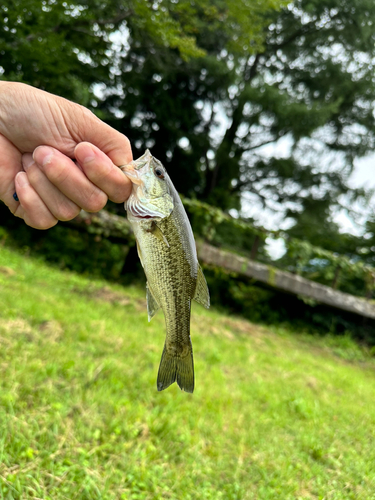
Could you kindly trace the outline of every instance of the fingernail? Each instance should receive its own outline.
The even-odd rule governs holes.
[[[25,187],[29,185],[29,183],[27,175],[25,172],[19,172],[16,177],[16,183],[17,183],[19,187]]]
[[[16,202],[20,202],[19,201],[16,191],[13,195],[13,197]]]
[[[90,154],[86,156],[85,156],[82,161],[83,164],[91,162],[96,159],[95,155],[94,154]]]
[[[80,163],[83,164],[91,162],[96,159],[96,155],[94,150],[93,149],[90,144],[86,143],[82,144],[79,144],[76,149],[75,152],[77,158]]]
[[[25,171],[32,165],[35,163],[35,162],[31,154],[27,153],[22,156],[22,165]]]
[[[50,163],[54,153],[52,149],[44,146],[43,146],[36,148],[32,156],[35,162],[42,166],[45,166]]]

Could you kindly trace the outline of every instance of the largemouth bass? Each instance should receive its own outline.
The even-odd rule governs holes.
[[[166,327],[166,338],[157,378],[157,389],[161,391],[176,381],[181,390],[192,393],[194,389],[194,377],[193,354],[190,336],[190,323],[191,303],[193,299],[207,308],[210,304],[209,294],[207,284],[198,261],[193,233],[186,213],[176,189],[161,162],[152,156],[148,149],[139,159],[121,168],[133,183],[132,193],[125,204],[128,219],[136,237],[138,254],[147,278],[146,292],[148,316],[149,322],[160,307],[164,312]]]

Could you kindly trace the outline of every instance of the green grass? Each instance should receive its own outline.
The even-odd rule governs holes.
[[[372,357],[348,338],[320,337],[291,334],[284,330],[266,328],[198,306],[193,307],[192,330],[196,372],[196,392],[192,395],[180,392],[175,385],[159,394],[156,389],[156,376],[164,340],[164,319],[160,313],[148,325],[143,289],[123,288],[58,270],[0,246],[0,499],[104,499],[225,499],[338,499],[375,499],[375,363]]]

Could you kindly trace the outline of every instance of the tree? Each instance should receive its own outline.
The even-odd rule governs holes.
[[[95,108],[97,99],[94,92],[95,84],[112,85],[116,56],[116,47],[113,42],[112,34],[126,31],[127,20],[131,18],[133,25],[159,43],[161,37],[164,45],[178,51],[182,58],[201,56],[204,52],[197,47],[194,37],[184,31],[178,20],[172,18],[168,9],[163,9],[161,1],[158,9],[155,3],[142,0],[119,1],[115,0],[104,0],[100,2],[93,0],[42,0],[4,0],[0,6],[0,78],[27,83],[74,100],[84,105]]]
[[[373,0],[298,0],[287,5],[280,0],[268,0],[261,3],[251,0],[159,0],[155,2],[144,0],[105,0],[99,4],[93,0],[63,1],[5,0],[0,7],[0,73],[2,78],[23,81],[81,102],[129,136],[138,155],[148,146],[167,165],[178,189],[185,194],[197,196],[224,209],[239,208],[243,192],[276,210],[282,210],[306,227],[308,214],[329,219],[333,205],[340,203],[342,193],[353,198],[363,193],[349,190],[347,180],[353,166],[353,159],[373,149],[375,141],[373,108],[374,80],[372,61],[375,35],[371,25],[375,12]],[[282,154],[264,148],[284,141]]]
[[[247,57],[263,49],[264,31],[275,9],[279,8],[284,2],[270,0],[263,2],[261,6],[253,0],[234,0],[230,2],[218,0],[201,0],[197,2],[182,0],[175,4],[171,16],[178,19],[185,30],[194,34],[197,45],[205,52],[201,57],[185,58],[174,49],[161,42],[155,44],[155,38],[150,36],[133,23],[132,17],[128,21],[129,37],[126,41],[127,47],[120,51],[115,89],[108,88],[105,92],[105,100],[101,110],[112,113],[112,117],[107,116],[107,121],[131,137],[136,154],[141,154],[146,147],[152,147],[153,153],[172,169],[173,180],[180,191],[189,195],[196,194],[204,198],[204,188],[208,183],[210,156],[217,146],[213,133],[223,115],[217,109],[227,110],[229,104],[228,95],[237,84],[239,67]]]
[[[297,220],[303,210],[312,207],[328,217],[333,206],[339,204],[342,193],[353,198],[363,193],[350,190],[347,184],[354,158],[364,155],[375,147],[375,127],[373,111],[374,79],[372,56],[374,48],[375,33],[371,24],[375,16],[375,3],[371,0],[297,0],[279,11],[267,5],[252,24],[265,26],[255,37],[245,40],[241,25],[229,20],[228,9],[232,2],[210,2],[213,10],[207,11],[205,2],[198,2],[190,27],[195,33],[198,46],[205,50],[206,56],[185,61],[174,49],[158,44],[129,20],[129,49],[118,61],[120,71],[116,81],[116,92],[106,91],[105,109],[122,113],[111,122],[131,136],[137,153],[150,146],[156,155],[169,166],[176,185],[185,194],[197,196],[224,209],[238,207],[242,193],[246,192],[275,210],[285,209],[289,216]],[[236,8],[242,19],[251,9],[251,3],[237,1]],[[267,145],[279,144],[283,139],[284,143],[283,155],[264,150]]]

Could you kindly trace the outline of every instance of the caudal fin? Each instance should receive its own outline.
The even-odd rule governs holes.
[[[186,352],[187,347],[186,345],[183,354],[185,355],[183,356],[173,353],[173,356],[168,352],[165,344],[163,351],[159,368],[157,380],[157,387],[158,391],[162,391],[176,381],[181,390],[186,392],[193,393],[194,389],[194,370],[192,349],[191,344],[188,348],[188,352]]]

